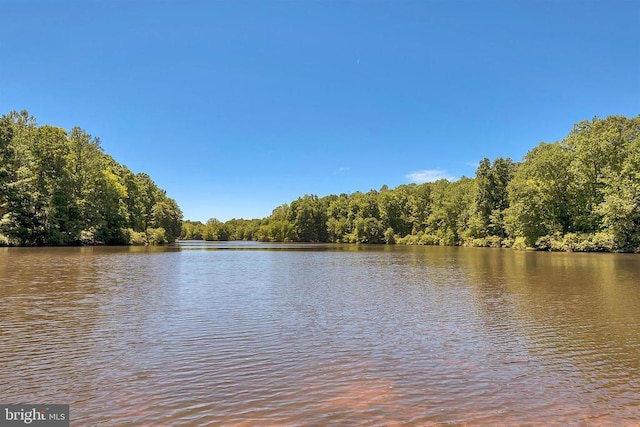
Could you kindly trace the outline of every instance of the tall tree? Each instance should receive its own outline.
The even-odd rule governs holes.
[[[327,241],[328,236],[326,227],[327,219],[327,203],[323,200],[319,199],[316,195],[307,195],[292,202],[289,208],[288,220],[292,225],[296,236],[296,240],[308,242],[322,242]]]
[[[602,190],[602,200],[596,209],[597,213],[602,216],[601,228],[609,233],[613,241],[613,250],[640,250],[640,136],[636,135],[633,141],[629,143],[626,149],[626,156],[619,171],[614,170],[610,168],[605,170],[601,181],[604,186]]]
[[[509,158],[498,158],[493,161],[493,165],[486,157],[481,161],[476,173],[477,188],[476,207],[481,223],[480,228],[490,235],[496,235],[502,237],[506,235],[503,222],[503,218],[504,212],[509,205],[507,186],[511,180],[515,171],[515,163]]]
[[[567,138],[563,142],[572,153],[572,160],[570,166],[570,172],[574,178],[576,191],[575,196],[574,216],[577,230],[591,232],[598,230],[602,218],[600,212],[596,207],[603,202],[609,177],[620,173],[628,154],[629,146],[640,134],[640,117],[629,119],[618,116],[611,116],[605,119],[594,118],[590,121],[583,121],[575,125]]]
[[[568,171],[571,160],[571,155],[566,146],[559,143],[541,143],[527,154],[515,173],[508,187],[510,205],[505,214],[506,229],[513,237],[524,237],[529,246],[534,246],[538,238],[546,234],[570,232],[572,227],[571,206],[574,179]]]

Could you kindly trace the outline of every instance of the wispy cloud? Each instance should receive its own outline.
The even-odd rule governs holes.
[[[477,169],[479,167],[480,161],[468,161],[463,163],[466,165],[472,167],[475,169]]]
[[[340,174],[341,173],[349,170],[351,168],[345,167],[341,167],[337,170],[336,174]]]
[[[420,184],[428,182],[433,182],[442,179],[446,179],[450,181],[455,181],[457,178],[450,175],[445,170],[437,169],[433,169],[429,170],[422,170],[413,172],[406,175],[406,176],[410,181],[415,183]]]

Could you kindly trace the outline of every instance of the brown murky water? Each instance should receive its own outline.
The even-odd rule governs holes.
[[[185,243],[175,248],[0,248],[0,403],[70,403],[72,425],[133,426],[293,426],[557,425],[637,425],[640,421],[640,255],[534,253],[470,248]]]

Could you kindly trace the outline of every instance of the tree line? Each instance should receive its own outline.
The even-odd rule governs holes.
[[[24,111],[18,113],[14,111],[0,117],[0,245],[26,245],[125,244],[160,244],[174,241],[181,233],[182,213],[177,204],[144,173],[135,174],[103,152],[99,140],[76,126],[70,131],[50,125],[37,126],[36,119]]]
[[[604,119],[596,118],[576,124],[566,138],[559,142],[541,143],[528,152],[521,162],[515,162],[508,158],[482,159],[473,178],[464,177],[453,182],[443,179],[432,183],[402,185],[392,189],[384,186],[379,190],[321,197],[306,195],[277,208],[265,219],[220,221],[212,219],[204,223],[186,221],[181,235],[183,239],[331,242],[445,245],[527,248],[568,251],[640,251],[640,117],[611,116]]]

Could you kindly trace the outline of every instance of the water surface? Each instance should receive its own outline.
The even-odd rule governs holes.
[[[640,257],[632,255],[516,252],[512,250],[428,247],[185,242],[173,248],[0,248],[0,403],[69,403],[73,425],[133,426],[250,425],[563,425],[636,425],[640,419]]]

